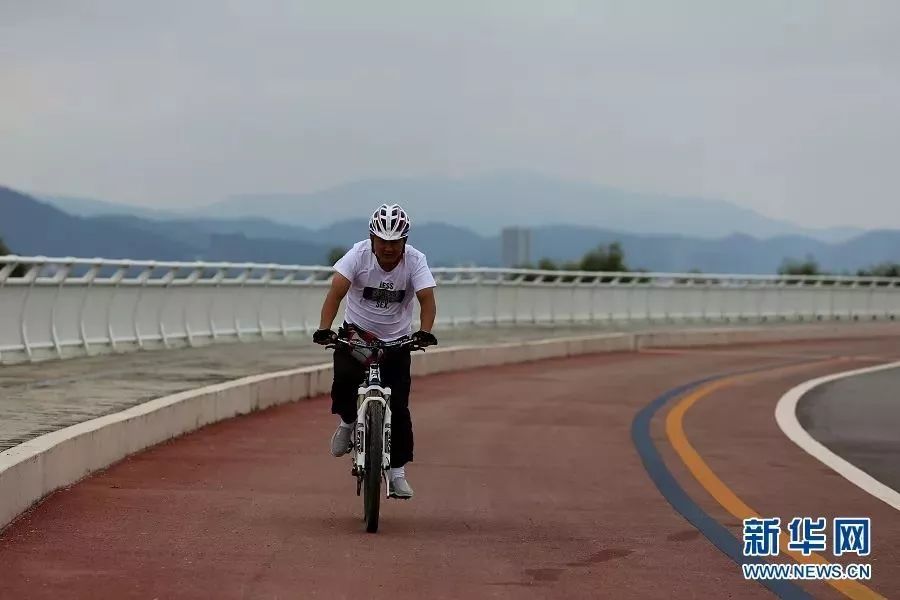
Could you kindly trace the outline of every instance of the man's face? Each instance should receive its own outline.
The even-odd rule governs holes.
[[[391,268],[397,265],[402,257],[405,246],[406,239],[387,241],[376,236],[371,235],[374,253],[382,266],[387,268]]]

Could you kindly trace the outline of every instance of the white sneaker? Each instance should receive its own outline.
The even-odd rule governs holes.
[[[349,428],[339,425],[332,437],[331,442],[331,452],[333,456],[338,457],[343,456],[351,450],[352,446],[352,440],[351,442],[353,428]]]
[[[399,476],[391,479],[389,490],[389,496],[392,497],[402,499],[409,499],[413,497],[413,490],[409,485],[405,477]]]

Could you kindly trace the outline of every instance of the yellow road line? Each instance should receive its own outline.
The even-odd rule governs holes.
[[[719,380],[706,385],[685,396],[671,409],[666,419],[666,433],[673,447],[698,482],[721,506],[738,519],[759,518],[759,514],[739,498],[711,469],[689,442],[683,428],[683,419],[686,412],[699,400],[723,388],[729,387],[744,380],[779,371],[794,370],[799,366],[791,366],[773,369],[762,373],[736,376]],[[857,600],[869,599],[887,600],[883,596],[859,582],[850,580],[824,580],[830,585],[848,597]],[[787,554],[799,563],[810,564],[825,564],[830,561],[814,553],[809,556],[786,549],[790,538],[783,529],[780,535],[782,554]],[[802,365],[798,368],[809,368],[835,361],[830,360],[812,364]]]
[[[657,355],[691,356],[700,355],[733,356],[755,358],[768,358],[777,359],[782,358],[800,360],[841,360],[847,362],[879,362],[894,361],[899,358],[895,356],[861,355],[836,357],[832,354],[820,354],[762,351],[757,352],[740,350],[732,350],[681,348],[641,348],[638,352],[642,354]]]

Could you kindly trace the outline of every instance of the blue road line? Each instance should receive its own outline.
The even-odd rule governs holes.
[[[770,366],[765,368],[713,376],[691,382],[667,391],[641,410],[635,417],[632,424],[632,439],[647,472],[660,492],[670,504],[718,548],[737,564],[766,563],[761,557],[743,557],[742,544],[731,532],[701,509],[686,493],[666,466],[652,439],[650,427],[654,415],[671,400],[708,382],[745,373],[774,368]],[[779,597],[788,600],[813,598],[793,582],[782,580],[761,580],[755,580],[765,586]]]

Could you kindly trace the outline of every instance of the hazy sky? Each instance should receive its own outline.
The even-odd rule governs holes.
[[[900,1],[807,0],[527,1],[420,2],[345,2],[182,0],[175,2],[116,0],[0,0],[0,183],[31,191],[72,194],[158,207],[208,203],[238,192],[302,192],[369,176],[462,175],[501,168],[519,168],[638,190],[723,198],[773,216],[820,225],[900,226]]]

